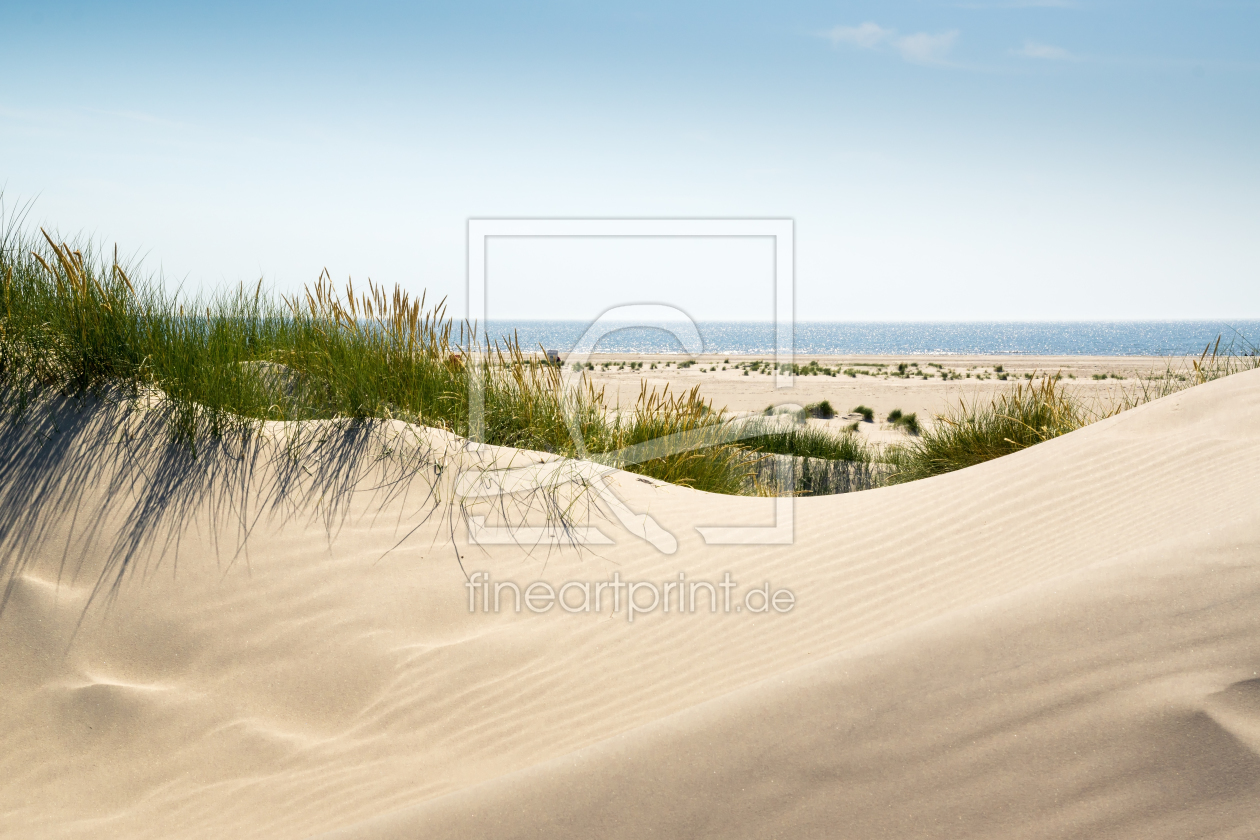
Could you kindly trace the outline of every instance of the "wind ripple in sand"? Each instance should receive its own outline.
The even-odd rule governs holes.
[[[106,613],[92,609],[70,644],[84,601],[73,590],[49,588],[67,552],[85,577],[105,561],[109,527],[84,535],[50,500],[23,574],[39,576],[0,619],[3,690],[0,694],[0,812],[10,836],[308,837],[624,836],[989,838],[1245,836],[1260,820],[1257,753],[1260,608],[1260,371],[1199,387],[996,462],[903,487],[798,502],[794,545],[721,550],[701,544],[690,524],[761,521],[760,503],[621,481],[630,508],[649,511],[679,538],[679,553],[668,558],[627,537],[598,554],[528,559],[509,547],[462,554],[500,579],[601,579],[616,568],[626,579],[733,578],[793,587],[799,606],[788,616],[648,615],[632,625],[603,616],[467,614],[465,582],[434,521],[399,548],[393,523],[415,521],[404,492],[381,497],[379,475],[338,490],[336,528],[292,499],[250,520],[248,564],[226,565],[250,503],[220,492],[214,504],[238,517],[227,525],[207,508],[182,508],[180,571],[127,581]],[[126,524],[127,506],[102,494],[110,476],[76,477],[71,452],[56,464],[87,522]],[[0,512],[16,498],[5,476],[31,474],[12,460],[0,468]],[[85,736],[81,724],[113,721],[108,739]],[[86,429],[56,444],[85,446]],[[250,480],[271,488],[264,463]]]

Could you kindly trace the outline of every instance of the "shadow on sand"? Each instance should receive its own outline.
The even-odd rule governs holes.
[[[440,475],[452,441],[426,437],[417,427],[386,420],[346,420],[267,424],[217,438],[199,434],[195,449],[172,439],[166,408],[143,406],[144,401],[109,394],[79,398],[49,395],[34,400],[16,420],[10,411],[0,430],[0,578],[5,582],[0,612],[10,597],[17,576],[37,557],[59,549],[58,582],[79,578],[90,553],[99,572],[90,599],[112,598],[125,577],[167,560],[177,563],[182,540],[214,540],[219,557],[235,563],[257,525],[295,519],[321,524],[331,539],[354,509],[379,512],[397,501],[425,521],[442,505]],[[209,520],[209,528],[198,533],[194,519]]]

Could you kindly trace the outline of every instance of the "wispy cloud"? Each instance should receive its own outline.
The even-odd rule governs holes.
[[[1047,60],[1068,61],[1077,59],[1075,55],[1061,47],[1026,41],[1022,48],[1010,51],[1014,54],[1029,58]]]
[[[956,29],[950,31],[936,34],[918,33],[896,39],[895,45],[905,60],[917,63],[938,63],[944,60],[956,41],[959,33]]]
[[[942,63],[959,37],[957,30],[935,33],[922,32],[899,36],[895,29],[884,27],[869,21],[856,26],[838,26],[822,34],[835,45],[847,45],[869,50],[874,50],[887,46],[897,51],[906,61],[925,64]]]
[[[824,34],[836,45],[844,43],[871,50],[895,34],[895,30],[882,27],[875,23],[869,21],[857,26],[838,26]]]

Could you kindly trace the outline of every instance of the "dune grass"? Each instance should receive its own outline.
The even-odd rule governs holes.
[[[901,483],[957,470],[1012,453],[1079,428],[1091,421],[1079,401],[1059,387],[1054,377],[1018,384],[1013,391],[998,395],[989,402],[962,403],[941,415],[910,442],[890,447],[883,454],[892,467],[889,482]]]
[[[962,402],[938,416],[911,441],[886,448],[882,458],[892,467],[887,479],[891,483],[901,483],[950,472],[1010,454],[1083,427],[1088,424],[1161,397],[1241,371],[1260,367],[1258,348],[1240,335],[1222,349],[1220,337],[1207,345],[1199,358],[1179,363],[1169,359],[1163,372],[1138,378],[1115,394],[1112,404],[1104,407],[1086,404],[1079,396],[1062,387],[1060,375],[1031,376],[1012,390],[988,401]]]
[[[608,410],[603,393],[582,377],[578,389],[564,389],[559,367],[529,357],[512,337],[495,341],[450,318],[442,303],[430,306],[397,287],[390,291],[369,282],[365,290],[337,290],[326,272],[299,297],[275,297],[259,285],[198,299],[182,299],[87,244],[68,243],[46,234],[33,238],[11,221],[0,230],[0,398],[8,418],[19,421],[36,394],[51,390],[74,397],[117,392],[158,400],[168,410],[171,439],[194,450],[201,435],[250,437],[264,421],[399,419],[466,435],[471,431],[469,388],[476,383],[484,395],[484,440],[489,443],[573,455],[579,452],[569,421],[587,454],[620,452],[655,436],[691,436],[688,450],[638,461],[624,454],[613,459],[619,467],[720,494],[743,492],[750,454],[718,432],[724,419],[693,390],[685,394],[644,392],[634,411],[621,415]]]
[[[805,410],[810,417],[822,419],[831,419],[835,417],[836,412],[830,401],[824,400],[806,405]]]
[[[592,458],[662,480],[718,493],[745,493],[751,464],[760,455],[779,454],[864,463],[886,460],[896,483],[964,468],[1050,439],[1112,413],[1258,364],[1255,346],[1210,346],[1187,366],[1170,363],[1163,374],[1127,382],[1107,413],[1088,408],[1050,377],[1032,378],[986,404],[961,404],[920,430],[910,414],[889,421],[919,436],[877,454],[851,429],[838,434],[817,427],[775,425],[734,435],[728,418],[699,397],[698,387],[682,394],[643,390],[632,412],[611,412],[603,394],[579,371],[577,389],[565,389],[560,367],[529,356],[512,337],[494,341],[448,316],[442,303],[429,306],[398,288],[336,289],[326,272],[299,297],[275,297],[259,284],[200,299],[182,299],[107,254],[44,234],[33,238],[11,222],[0,225],[0,411],[19,423],[37,393],[146,395],[166,408],[172,440],[195,451],[201,435],[250,437],[264,421],[399,419],[467,436],[474,431],[469,402],[470,385],[484,394],[484,439],[487,443]],[[827,402],[809,406],[803,413],[822,417],[835,411]],[[873,409],[857,406],[864,421],[874,421]]]
[[[1163,372],[1135,378],[1119,392],[1116,404],[1116,411],[1134,407],[1185,389],[1243,371],[1260,367],[1260,347],[1237,333],[1222,347],[1223,336],[1218,336],[1214,342],[1210,341],[1197,359],[1167,359]]]
[[[902,430],[912,435],[919,435],[920,429],[916,413],[903,413],[899,408],[895,408],[887,415],[887,421],[891,426]]]
[[[816,426],[762,422],[754,424],[750,435],[739,442],[751,451],[768,454],[790,455],[809,458],[866,463],[871,463],[874,459],[873,451],[860,434],[847,430],[838,434]]]

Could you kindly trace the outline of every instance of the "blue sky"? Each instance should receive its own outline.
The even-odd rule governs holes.
[[[702,4],[225,4],[200,9],[152,4],[4,4],[0,9],[0,179],[7,203],[34,198],[31,221],[118,245],[191,292],[262,278],[282,291],[295,290],[327,266],[334,276],[394,282],[463,304],[465,220],[470,217],[746,216],[796,219],[798,319],[927,319],[1260,318],[1260,3],[1080,2]],[[597,277],[599,260],[523,257],[490,280],[500,284],[498,317],[591,317],[605,305],[675,296],[701,318],[768,318],[768,282],[738,253],[697,263],[684,281],[654,263],[661,255],[649,248],[642,255],[610,254],[619,270]]]

